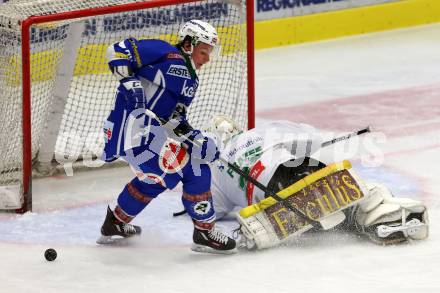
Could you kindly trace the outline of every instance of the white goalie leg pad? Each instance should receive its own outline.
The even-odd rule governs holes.
[[[408,198],[395,198],[388,188],[380,184],[369,184],[369,195],[367,199],[360,204],[356,210],[355,221],[359,230],[374,238],[374,240],[384,244],[401,242],[410,239],[420,240],[428,237],[429,231],[429,225],[427,212],[426,208],[420,201]]]
[[[244,237],[243,241],[248,249],[263,249],[273,247],[278,245],[285,241],[288,238],[280,240],[275,231],[273,227],[265,213],[262,212],[246,218],[241,217],[239,213],[237,213],[237,219],[241,225],[241,229],[242,237]],[[289,235],[288,239],[292,236],[299,235],[313,227],[311,225],[307,225],[300,230],[293,234]]]
[[[246,218],[241,217],[240,214],[237,214],[237,219],[241,225],[241,230],[243,239],[245,244],[248,249],[260,249],[272,247],[278,245],[280,242],[275,232],[269,223],[267,218],[261,213],[256,214],[256,215]]]
[[[346,217],[343,211],[341,210],[319,220],[319,222],[323,230],[328,230],[335,227],[336,226],[343,222],[346,218]]]

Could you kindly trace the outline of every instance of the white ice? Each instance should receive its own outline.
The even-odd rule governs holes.
[[[399,196],[407,196],[424,201],[429,208],[431,227],[429,240],[390,247],[378,246],[350,234],[320,233],[306,236],[280,248],[255,252],[246,252],[230,256],[198,254],[190,251],[192,225],[187,216],[172,218],[171,213],[180,209],[180,189],[165,193],[151,203],[134,222],[143,228],[143,236],[130,246],[102,247],[95,244],[108,205],[132,176],[127,168],[76,173],[72,178],[61,176],[33,181],[34,212],[23,215],[0,214],[0,292],[267,292],[440,292],[440,228],[439,181],[440,161],[440,24],[414,28],[260,51],[256,55],[256,101],[258,121],[280,118],[311,123],[329,135],[339,134],[369,125],[376,131],[374,135],[346,144],[336,145],[323,151],[322,156],[331,156],[335,159],[350,158],[364,179],[384,182]],[[48,262],[43,258],[44,249],[54,247],[59,252],[56,261]],[[236,226],[232,219],[221,224],[227,232]],[[377,149],[368,148],[368,139]]]

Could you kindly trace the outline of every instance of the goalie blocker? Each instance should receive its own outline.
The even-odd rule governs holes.
[[[309,175],[277,193],[282,198],[300,210],[311,219],[319,221],[324,229],[330,229],[344,222],[341,228],[365,235],[377,243],[390,244],[405,241],[409,239],[425,239],[428,235],[428,224],[426,208],[423,204],[416,200],[399,198],[393,198],[391,193],[384,186],[367,184],[360,179],[351,168],[350,162],[344,160],[343,162],[330,165]],[[298,236],[312,228],[311,221],[304,220],[285,208],[282,204],[269,197],[255,204],[242,209],[236,216],[241,225],[240,230],[241,235],[240,246],[250,249],[263,249],[279,245],[292,237]]]

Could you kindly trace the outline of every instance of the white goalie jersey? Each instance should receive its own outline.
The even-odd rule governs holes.
[[[419,201],[407,198],[395,198],[389,189],[378,183],[366,183],[352,171],[346,171],[351,165],[347,160],[347,164],[331,164],[313,175],[317,181],[311,181],[302,187],[302,196],[289,197],[286,201],[294,201],[297,207],[323,207],[322,214],[313,219],[319,221],[321,228],[326,230],[340,224],[345,220],[344,229],[365,235],[375,242],[382,244],[391,244],[409,240],[425,239],[428,235],[428,221],[426,207]],[[213,129],[211,130],[218,139],[222,157],[240,168],[265,186],[280,182],[276,171],[282,164],[286,167],[298,167],[303,163],[305,157],[315,157],[322,144],[322,137],[318,131],[310,125],[279,121],[268,122],[254,129],[234,135],[235,126],[230,119],[223,124],[222,119],[213,120]],[[217,219],[221,218],[235,209],[240,209],[236,216],[241,225],[241,231],[246,247],[259,249],[275,246],[295,235],[299,235],[312,227],[310,223],[303,225],[297,217],[287,216],[283,206],[274,203],[270,206],[264,192],[246,180],[222,163],[212,166],[212,183],[211,188]],[[334,197],[327,197],[326,193],[325,185],[332,190]],[[290,188],[276,185],[277,190],[286,190]],[[328,207],[321,203],[325,196]],[[321,187],[325,189],[321,195],[318,191]],[[341,199],[340,189],[345,190]],[[283,219],[279,218],[280,213],[284,215]],[[321,204],[317,206],[314,201]]]
[[[236,135],[224,143],[219,143],[221,154],[228,161],[235,164],[251,176],[266,186],[279,165],[293,159],[307,157],[314,153],[321,147],[322,137],[314,127],[306,124],[299,124],[286,121],[273,121],[262,124],[257,128]],[[264,199],[264,192],[257,187],[247,181],[222,163],[218,163],[218,165],[212,167],[212,184],[211,188],[214,198],[214,205],[218,219],[230,212],[236,207],[244,207]],[[298,164],[303,163],[298,159]]]

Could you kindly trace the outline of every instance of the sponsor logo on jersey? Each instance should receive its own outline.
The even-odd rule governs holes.
[[[203,201],[196,203],[193,208],[195,213],[199,215],[204,215],[208,214],[211,209],[211,203],[208,201]]]
[[[182,65],[174,65],[174,64],[170,66],[166,74],[183,78],[187,79],[191,79],[190,73],[189,72],[186,66]]]
[[[228,155],[230,157],[234,156],[238,151],[248,148],[254,144],[264,141],[263,137],[259,136],[254,138],[249,138],[245,143],[241,144],[241,142],[242,141],[238,141],[229,152]],[[238,144],[239,142],[240,144]]]
[[[184,166],[188,163],[189,159],[189,155],[187,154],[186,149],[181,146],[179,142],[168,140],[164,145],[160,153],[159,160],[159,165],[161,169],[165,172],[169,174],[174,173],[181,171]]]
[[[113,132],[114,123],[109,121],[106,121],[103,129],[104,131],[104,137],[105,143],[108,143],[111,138],[112,138]]]
[[[181,95],[182,95],[189,98],[193,98],[195,95],[196,90],[197,88],[197,84],[196,84],[193,86],[189,86],[188,87],[187,82],[185,79],[185,81],[182,88]]]
[[[256,180],[258,179],[258,178],[264,170],[265,168],[261,161],[258,161],[251,169],[249,173],[249,176]],[[253,200],[254,184],[248,181],[247,184],[247,188],[246,193],[247,197],[248,205],[252,205],[253,204]]]
[[[181,55],[177,53],[168,53],[166,57],[168,59],[178,59],[183,60],[185,61],[184,57]]]
[[[130,59],[130,56],[127,54],[120,52],[115,52],[115,57],[119,59]]]
[[[142,65],[142,63],[140,55],[138,50],[137,41],[134,39],[131,38],[127,39],[131,46],[133,51],[137,67],[141,67]]]

